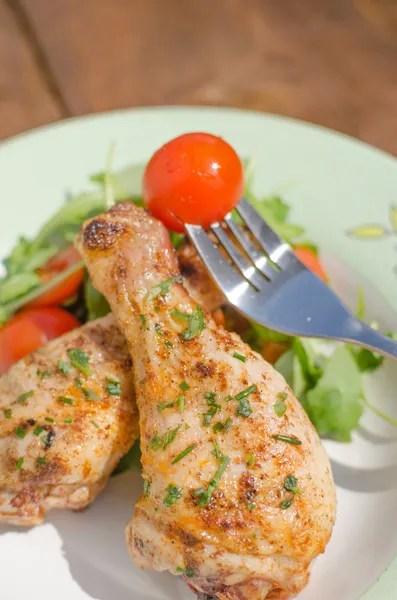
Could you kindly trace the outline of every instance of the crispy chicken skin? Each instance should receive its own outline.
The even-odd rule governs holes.
[[[105,486],[112,471],[120,459],[132,446],[138,437],[138,412],[136,406],[130,356],[125,338],[117,326],[113,314],[88,324],[59,338],[12,366],[8,373],[0,377],[0,522],[29,526],[41,523],[47,510],[54,507],[81,510],[92,502]],[[185,285],[199,302],[209,310],[216,310],[224,300],[188,241],[178,250],[177,255]],[[58,360],[68,363],[67,349],[80,348],[89,355],[92,374],[87,380],[78,370],[72,369],[68,375],[63,374],[56,365]],[[121,384],[121,395],[108,395],[106,377],[113,374]],[[88,401],[82,390],[74,384],[79,376],[86,386],[91,386],[99,397],[96,401]],[[24,438],[18,438],[14,430],[19,426],[28,431]],[[22,403],[17,400],[21,394],[33,391]],[[57,400],[62,397],[72,397],[73,405]]]
[[[119,460],[130,448],[139,435],[137,410],[131,376],[131,362],[124,337],[116,325],[113,316],[109,315],[68,333],[21,360],[0,378],[0,520],[19,525],[35,525],[42,521],[47,510],[54,507],[63,508],[82,509],[90,503],[103,488]],[[91,372],[88,376],[72,365],[67,350],[82,350],[89,359],[88,367]],[[111,387],[108,378],[121,384]]]
[[[286,600],[301,591],[308,581],[311,561],[324,550],[331,534],[335,515],[335,489],[328,459],[313,426],[282,377],[236,335],[216,326],[210,317],[202,312],[177,280],[178,266],[165,228],[139,208],[124,202],[85,224],[78,238],[78,246],[95,285],[106,297],[128,342],[133,364],[136,394],[139,411],[143,470],[145,491],[127,528],[126,539],[132,558],[139,567],[180,574],[200,598],[213,597],[222,600]],[[286,406],[284,411],[274,407],[277,401]]]

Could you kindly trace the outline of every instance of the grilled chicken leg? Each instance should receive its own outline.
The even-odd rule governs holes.
[[[80,509],[90,504],[104,487],[112,471],[122,456],[131,448],[138,436],[138,412],[136,407],[130,357],[125,339],[117,326],[113,315],[87,324],[57,339],[13,365],[7,373],[0,377],[0,522],[30,526],[40,523],[50,507]],[[223,301],[223,296],[209,279],[204,267],[189,243],[185,242],[177,253],[179,265],[187,288],[209,310],[216,310]],[[92,374],[88,377],[71,365],[68,351],[78,349],[87,354]],[[115,377],[116,384],[109,382],[107,378]]]
[[[180,574],[200,597],[207,595],[224,600],[288,599],[300,591],[307,583],[311,561],[324,550],[331,534],[335,513],[335,490],[328,459],[313,427],[282,377],[234,334],[218,327],[188,295],[180,283],[177,265],[166,229],[142,210],[129,204],[119,204],[108,212],[86,223],[78,239],[78,246],[95,285],[107,298],[129,345],[132,357],[140,423],[144,492],[126,532],[127,546],[138,567]]]
[[[19,525],[34,525],[41,522],[47,510],[54,507],[80,509],[89,504],[104,487],[113,469],[138,437],[138,416],[131,377],[131,362],[124,337],[116,325],[113,316],[109,315],[68,333],[22,359],[0,378],[0,520]]]

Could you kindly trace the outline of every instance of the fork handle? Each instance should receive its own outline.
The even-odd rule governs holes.
[[[350,325],[351,325],[349,333],[344,339],[344,340],[364,347],[381,354],[386,357],[397,360],[397,342],[368,326],[357,319],[352,319]]]

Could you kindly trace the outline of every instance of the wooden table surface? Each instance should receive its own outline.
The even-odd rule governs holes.
[[[342,131],[397,154],[397,0],[0,0],[0,138],[6,138],[22,131],[66,117],[130,106],[165,104],[207,104],[236,106],[278,113],[308,120]]]

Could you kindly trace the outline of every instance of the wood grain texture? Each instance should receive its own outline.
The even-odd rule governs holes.
[[[129,106],[161,104],[215,104],[239,106],[284,114],[312,121],[346,132],[397,154],[397,43],[397,13],[395,0],[64,0],[63,0],[17,0],[26,12],[66,104],[73,115]]]
[[[42,73],[36,61],[30,45],[19,25],[15,16],[6,3],[0,0],[0,139],[7,137],[33,127],[61,118],[62,112],[56,102],[52,97]]]

